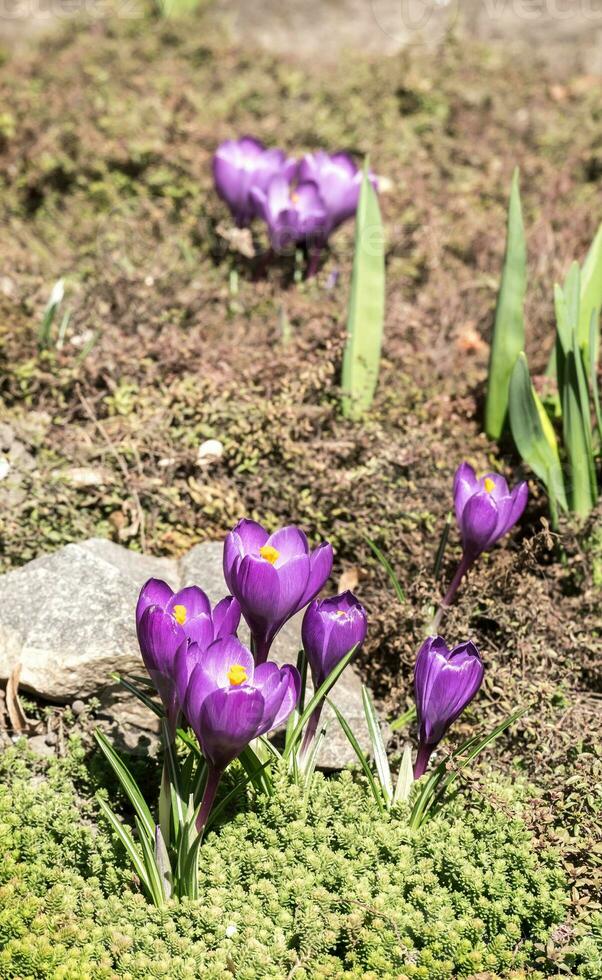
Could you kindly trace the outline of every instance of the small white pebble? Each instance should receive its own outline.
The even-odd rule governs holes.
[[[210,466],[214,463],[221,459],[224,453],[224,447],[223,443],[216,439],[208,439],[199,446],[197,453],[197,465],[202,468]]]
[[[8,459],[4,456],[0,456],[0,480],[2,480],[7,476],[10,471],[11,467]]]
[[[225,933],[227,938],[232,938],[237,932],[237,926],[234,924],[229,924],[226,929]]]

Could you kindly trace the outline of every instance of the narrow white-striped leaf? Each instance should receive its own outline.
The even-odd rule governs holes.
[[[414,781],[412,757],[412,748],[410,744],[406,743],[402,756],[401,763],[393,799],[394,804],[408,801]]]
[[[383,792],[388,805],[392,800],[393,796],[393,786],[390,768],[379,722],[370,694],[365,685],[362,685],[362,695],[363,707],[371,743],[373,756]]]

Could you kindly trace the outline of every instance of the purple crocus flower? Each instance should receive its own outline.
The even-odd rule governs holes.
[[[419,746],[413,776],[418,779],[425,771],[432,752],[450,727],[479,690],[484,676],[484,667],[475,645],[471,642],[463,643],[450,650],[441,636],[432,636],[427,638],[420,649],[416,661],[414,683],[419,729]]]
[[[298,174],[300,181],[313,181],[317,186],[320,195],[326,207],[328,218],[328,234],[356,213],[362,178],[361,172],[351,157],[347,153],[339,152],[331,155],[321,150],[304,156],[299,165]],[[375,185],[375,180],[371,179]]]
[[[526,506],[528,495],[528,487],[526,482],[521,482],[510,492],[506,480],[498,474],[490,473],[479,479],[470,465],[464,461],[457,469],[454,480],[454,501],[457,522],[461,532],[464,554],[471,563],[481,553],[492,547],[520,518]]]
[[[205,825],[210,812],[221,775],[230,762],[238,756],[252,740],[282,725],[296,706],[299,697],[301,681],[297,668],[287,665],[280,668],[272,662],[255,665],[252,653],[233,635],[215,641],[205,652],[191,654],[199,660],[187,681],[184,674],[178,674],[177,692],[186,717],[197,737],[208,767],[207,782],[197,824],[199,833]]]
[[[271,244],[275,251],[284,251],[293,244],[301,242],[316,242],[321,243],[327,238],[329,221],[327,209],[319,193],[316,183],[312,181],[305,181],[293,186],[289,178],[282,172],[272,178],[265,190],[257,186],[252,189],[251,196],[258,214],[266,221]]]
[[[207,595],[197,586],[187,587],[175,593],[163,580],[149,579],[141,590],[136,609],[136,622],[139,645],[146,668],[162,700],[170,726],[174,729],[177,719],[178,707],[174,683],[174,664],[176,653],[180,647],[187,648],[189,642],[193,641],[198,649],[205,649],[217,638],[236,633],[241,615],[240,605],[234,597],[228,596],[219,602],[212,611]]]
[[[246,136],[240,139],[226,141],[219,145],[213,159],[213,171],[216,191],[228,206],[239,227],[246,225],[257,213],[251,194],[253,187],[264,192],[273,176],[282,173],[286,180],[292,178],[296,170],[297,164],[295,160],[287,158],[285,153],[279,149],[268,149],[259,140]]]
[[[339,595],[311,602],[304,615],[302,626],[302,644],[310,668],[315,691],[321,685],[344,656],[355,647],[359,648],[364,642],[367,630],[367,616],[364,608],[350,590]],[[313,712],[306,728],[300,757],[304,757],[315,735],[324,703],[319,703]]]
[[[333,560],[332,546],[326,541],[311,551],[305,534],[295,526],[283,527],[271,535],[258,522],[242,519],[226,537],[223,558],[224,576],[229,589],[238,600],[244,617],[250,628],[257,665],[266,661],[273,639],[286,621],[313,599],[323,587],[331,572]]]
[[[444,613],[451,605],[463,577],[480,554],[489,549],[519,520],[526,506],[528,495],[528,484],[523,481],[510,491],[506,481],[501,475],[492,472],[478,479],[474,470],[468,463],[463,462],[455,473],[453,491],[456,517],[462,539],[463,555],[447,591],[431,624],[431,629],[434,633],[438,628]]]
[[[359,647],[363,644],[367,630],[367,616],[365,610],[350,590],[339,595],[311,602],[304,615],[302,626],[302,645],[307,657],[315,689],[319,687],[345,655],[354,647]]]

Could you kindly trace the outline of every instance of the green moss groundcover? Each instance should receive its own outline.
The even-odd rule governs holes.
[[[503,807],[495,808],[482,800],[459,795],[418,832],[408,831],[402,809],[390,817],[379,814],[371,798],[350,773],[318,781],[309,801],[284,778],[272,799],[250,797],[228,823],[209,835],[201,851],[200,901],[169,905],[164,911],[151,907],[137,890],[118,845],[98,818],[81,750],[76,744],[65,761],[35,762],[17,748],[1,756],[0,817],[0,978],[62,978],[66,980],[167,977],[171,980],[205,978],[311,977],[418,978],[552,976],[546,956],[551,936],[566,927],[567,885],[559,856],[536,845],[520,818],[522,803],[502,787]],[[592,978],[602,975],[593,937],[568,950],[563,973]]]

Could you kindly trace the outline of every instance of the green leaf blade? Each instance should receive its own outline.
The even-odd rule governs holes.
[[[602,307],[602,222],[598,229],[581,270],[580,309],[578,331],[578,339],[579,345],[586,355],[586,360],[589,355],[588,349],[590,341],[590,324],[593,316],[598,326]]]
[[[97,729],[94,734],[98,745],[109,763],[136,812],[142,826],[149,839],[154,842],[155,834],[155,822],[141,792],[130,771],[113,748],[103,732]]]
[[[393,798],[393,783],[385,745],[382,736],[379,720],[370,694],[366,686],[362,684],[362,701],[374,759],[382,790],[386,800],[390,804]]]
[[[525,332],[523,308],[527,282],[527,256],[519,184],[519,173],[517,168],[513,176],[509,203],[505,257],[497,303],[488,374],[488,385],[485,412],[485,427],[488,437],[498,440],[501,435],[508,412],[509,384],[516,359],[525,346]]]
[[[383,226],[377,195],[369,178],[366,164],[363,176],[356,218],[355,246],[347,327],[347,341],[344,353],[342,371],[342,410],[344,416],[357,421],[371,406],[378,380],[385,312],[385,251]]]
[[[509,390],[509,418],[513,439],[522,458],[544,484],[548,493],[553,519],[558,505],[563,509],[567,510],[567,502],[564,481],[558,448],[553,428],[532,385],[525,356],[522,352],[517,359],[511,376]]]
[[[315,708],[322,702],[354,655],[357,649],[357,643],[338,663],[313,695],[301,714],[295,728],[287,742],[283,755],[284,760],[289,759],[302,735],[304,726],[309,719]]]
[[[332,702],[327,699],[327,702],[334,713],[347,739],[352,747],[365,774],[373,796],[381,812],[385,810],[381,789],[375,778],[366,755],[361,748],[347,721],[339,710]]]

